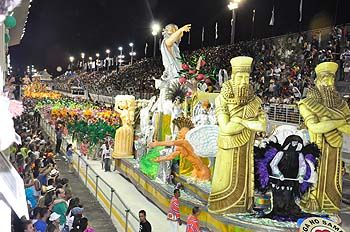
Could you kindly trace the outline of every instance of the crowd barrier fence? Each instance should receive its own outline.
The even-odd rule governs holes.
[[[135,232],[139,230],[139,218],[135,215],[121,198],[116,190],[93,169],[90,166],[86,160],[79,153],[75,151],[73,154],[73,166],[85,185],[95,197],[97,201],[101,204],[110,217],[117,228],[121,229],[126,232]],[[41,118],[41,126],[52,140],[56,142],[56,134],[54,129],[45,119]],[[66,148],[69,143],[73,143],[70,136],[62,140],[62,148]]]

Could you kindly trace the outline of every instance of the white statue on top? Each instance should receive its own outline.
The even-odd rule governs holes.
[[[162,61],[165,69],[160,79],[156,79],[155,82],[156,88],[160,90],[160,94],[157,106],[158,106],[158,111],[167,114],[172,114],[172,103],[170,100],[166,100],[165,96],[168,86],[178,77],[178,73],[181,69],[180,53],[179,44],[183,36],[184,32],[189,32],[191,28],[191,24],[187,24],[179,29],[177,25],[173,24],[168,24],[163,30],[163,38],[160,49],[162,56]]]

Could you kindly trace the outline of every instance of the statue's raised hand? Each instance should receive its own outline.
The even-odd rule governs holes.
[[[183,32],[189,32],[191,29],[191,24],[186,24],[188,25],[185,25],[179,29]]]

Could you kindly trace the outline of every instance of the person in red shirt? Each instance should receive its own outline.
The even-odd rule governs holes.
[[[200,213],[199,207],[194,207],[192,210],[192,214],[188,216],[187,221],[186,232],[200,232],[199,222],[198,217]]]
[[[89,159],[89,147],[88,140],[85,138],[84,138],[82,143],[80,145],[80,152],[83,157]]]
[[[174,191],[174,195],[171,200],[169,209],[167,217],[167,221],[168,219],[170,223],[170,232],[178,232],[179,230],[179,226],[183,224],[182,223],[180,217],[180,202],[179,204],[180,191],[179,189],[175,189]]]

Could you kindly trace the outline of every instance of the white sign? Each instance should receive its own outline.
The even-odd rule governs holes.
[[[299,231],[304,232],[345,232],[345,230],[335,223],[329,220],[322,218],[316,217],[312,217],[304,220],[299,229]]]

